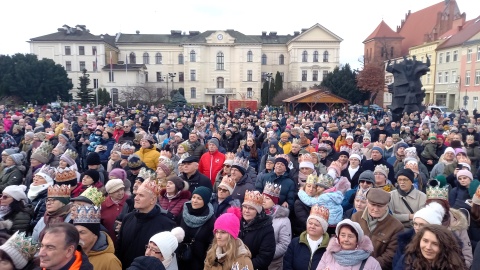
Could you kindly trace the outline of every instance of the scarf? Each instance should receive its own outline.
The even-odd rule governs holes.
[[[3,219],[3,217],[9,214],[11,210],[10,206],[9,205],[7,206],[0,206],[0,219]]]
[[[34,186],[32,183],[30,186],[29,192],[28,190],[27,196],[30,200],[34,200],[38,195],[40,192],[46,189],[50,186],[49,184],[45,184],[37,186]]]
[[[370,257],[370,252],[364,250],[360,250],[356,249],[358,250],[342,250],[338,252],[332,254],[336,262],[340,264],[342,266],[354,266],[360,264],[364,260],[368,259],[369,255]]]
[[[399,194],[403,197],[406,197],[416,188],[412,185],[411,189],[407,192],[404,191],[399,188],[397,190]]]
[[[64,221],[66,217],[70,212],[71,206],[73,205],[69,204],[68,204],[61,207],[55,211],[50,213],[49,212],[45,212],[44,218],[45,228],[49,226],[47,225],[59,223],[65,222]]]
[[[183,208],[182,216],[187,226],[191,228],[197,228],[205,224],[206,221],[210,219],[213,215],[214,211],[213,207],[211,203],[208,203],[208,207],[209,211],[207,215],[203,216],[197,215],[196,213],[192,214],[190,213],[189,208],[191,208],[191,202],[186,202],[185,205],[186,207]]]

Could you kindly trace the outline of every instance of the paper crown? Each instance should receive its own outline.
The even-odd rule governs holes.
[[[328,189],[332,187],[334,183],[334,179],[328,174],[320,174],[317,180],[317,185],[321,186]]]
[[[146,180],[142,183],[141,187],[145,188],[147,190],[153,194],[157,197],[159,196],[160,192],[162,189],[161,183],[155,179],[156,180]]]
[[[311,184],[316,185],[318,181],[318,176],[314,175],[315,174],[312,174],[308,175],[308,176],[306,180],[306,184]]]
[[[141,178],[145,180],[150,179],[156,179],[156,173],[144,167],[142,168],[141,168],[138,174],[137,178]]]
[[[244,168],[245,170],[248,169],[249,163],[248,159],[246,159],[239,157],[235,157],[233,163],[232,167],[233,166],[238,166]]]
[[[44,174],[48,176],[52,179],[56,178],[55,177],[55,168],[48,165],[43,165],[38,172]]]
[[[84,191],[79,195],[90,200],[95,206],[99,206],[105,201],[105,197],[101,191],[100,191],[95,187],[90,186]]]
[[[260,206],[260,208],[263,204],[263,198],[262,194],[258,191],[254,190],[256,191],[246,191],[245,194],[244,199],[244,203],[250,203],[256,206]]]
[[[264,193],[274,197],[280,197],[281,185],[275,184],[270,182],[266,182],[263,192]]]
[[[231,188],[232,190],[234,189],[236,184],[235,180],[234,180],[230,177],[226,176],[228,177],[223,177],[223,178],[220,184],[219,183],[219,187],[220,185],[224,185]]]
[[[328,222],[329,216],[329,212],[328,208],[327,208],[323,206],[315,205],[311,207],[310,215],[317,216],[323,219]]]
[[[14,249],[21,254],[21,255],[27,262],[31,260],[37,252],[38,245],[39,244],[35,242],[31,236],[26,236],[26,233],[17,231],[2,245],[7,246],[8,246]]]
[[[145,140],[149,141],[150,142],[155,142],[155,141],[152,134],[145,134],[142,139]]]
[[[55,176],[55,181],[59,183],[64,182],[66,182],[72,180],[77,179],[76,171],[74,169],[67,167],[64,169],[58,168],[56,173]]]
[[[448,201],[448,188],[446,187],[441,188],[443,187],[436,186],[432,187],[433,186],[428,186],[426,190],[427,199],[441,199],[447,201]]]
[[[48,197],[57,197],[70,198],[70,195],[71,189],[70,185],[54,185],[48,187]]]
[[[306,154],[302,154],[298,159],[298,163],[307,162],[314,164],[313,163],[313,158],[311,154],[307,153]]]
[[[81,205],[74,208],[75,213],[72,215],[75,217],[73,221],[74,224],[97,223],[100,223],[101,219],[101,207],[96,206],[92,205]]]
[[[62,156],[62,158],[67,158],[67,162],[70,166],[74,164],[76,159],[78,157],[78,153],[77,152],[70,149],[67,149]],[[71,160],[68,160],[69,159]]]
[[[225,159],[228,160],[234,160],[235,158],[235,154],[231,152],[229,152],[225,154]]]
[[[129,143],[123,143],[121,146],[120,151],[122,156],[123,156],[122,158],[126,159],[135,152],[135,147]]]

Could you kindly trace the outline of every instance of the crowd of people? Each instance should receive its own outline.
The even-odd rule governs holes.
[[[344,108],[327,111],[309,111],[290,113],[267,107],[257,111],[242,110],[234,112],[219,108],[205,108],[168,110],[164,107],[137,106],[133,108],[111,107],[79,107],[51,108],[47,106],[24,109],[1,109],[0,120],[0,269],[86,269],[112,270],[129,269],[221,269],[232,270],[320,269],[480,269],[480,248],[476,248],[480,237],[480,132],[480,114],[461,111],[447,116],[435,111],[415,112],[394,120],[389,110],[365,113]]]

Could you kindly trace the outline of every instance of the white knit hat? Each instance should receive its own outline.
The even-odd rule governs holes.
[[[22,200],[25,202],[27,202],[27,197],[25,192],[26,190],[26,186],[24,185],[9,185],[11,186],[7,186],[3,191],[3,193],[8,195],[15,199],[16,201],[20,201]]]
[[[423,219],[430,224],[441,225],[443,218],[445,214],[445,209],[439,203],[435,202],[432,202],[428,204],[423,208],[417,211],[414,215],[413,220],[418,217]]]
[[[173,258],[174,253],[178,246],[178,244],[182,242],[185,236],[185,231],[180,227],[176,227],[170,231],[166,231],[153,235],[148,242],[152,242],[156,244],[165,260],[169,261]]]

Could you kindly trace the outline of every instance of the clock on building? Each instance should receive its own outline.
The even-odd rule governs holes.
[[[217,37],[218,40],[222,40],[223,39],[223,35],[222,34],[218,34]]]

